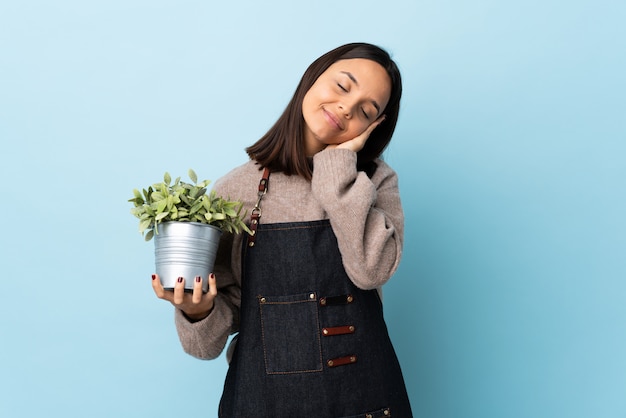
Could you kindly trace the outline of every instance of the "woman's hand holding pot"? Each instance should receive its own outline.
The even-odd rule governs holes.
[[[208,277],[208,292],[203,294],[202,287],[202,280],[198,277],[195,279],[192,294],[185,292],[185,279],[181,277],[176,283],[173,291],[166,291],[163,287],[157,274],[152,275],[152,286],[155,293],[158,298],[169,301],[173,305],[184,313],[191,321],[198,321],[207,317],[213,308],[214,304],[214,300],[217,295],[217,288],[215,275],[212,272]]]

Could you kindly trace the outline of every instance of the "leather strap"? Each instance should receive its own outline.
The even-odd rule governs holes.
[[[260,204],[263,197],[267,192],[269,183],[270,170],[267,168],[265,168],[261,179],[259,183],[258,190],[258,198],[256,203],[254,207],[251,212],[250,227],[251,232],[248,237],[248,246],[252,248],[255,244],[257,228],[260,221],[261,215],[261,211]]]
[[[344,305],[349,304],[353,302],[354,298],[350,293],[346,295],[334,296],[329,296],[320,298],[319,302],[321,306]]]
[[[353,334],[355,331],[355,327],[352,325],[345,325],[347,326],[327,327],[323,328],[322,331],[322,335],[327,336],[343,335],[348,334]]]
[[[350,356],[346,356],[327,360],[325,364],[329,367],[334,367],[352,364],[356,363],[357,359],[357,355],[348,355]]]

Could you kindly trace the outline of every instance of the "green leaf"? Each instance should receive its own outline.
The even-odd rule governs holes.
[[[204,208],[208,211],[211,211],[211,202],[205,197],[203,197],[202,200],[202,204]]]
[[[168,185],[171,183],[171,177],[169,173],[167,172],[165,172],[164,177],[164,182],[167,186]]]
[[[192,205],[191,204],[191,202],[190,198],[183,194],[182,193],[179,197],[182,202],[183,202],[188,206]]]
[[[164,200],[167,197],[160,193],[153,193],[152,196],[152,201],[155,202]]]
[[[237,216],[237,212],[233,209],[229,207],[225,208],[224,209],[224,213],[229,217],[233,218]]]
[[[190,168],[188,171],[188,174],[193,183],[197,183],[197,176],[194,170]]]
[[[200,201],[198,201],[191,206],[190,210],[190,214],[194,214],[200,210],[203,206],[202,202]]]
[[[139,232],[143,233],[146,229],[150,227],[151,223],[152,223],[150,219],[146,219],[146,220],[141,221],[139,225]]]
[[[167,199],[162,199],[158,202],[156,211],[159,213],[165,211],[167,204]]]
[[[164,213],[160,213],[155,216],[155,221],[160,221],[165,218],[171,214],[168,212],[162,212]]]

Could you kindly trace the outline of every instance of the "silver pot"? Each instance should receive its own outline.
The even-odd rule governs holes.
[[[163,223],[158,226],[158,234],[155,234],[155,256],[156,272],[159,276],[164,289],[173,289],[179,277],[183,277],[185,281],[185,290],[192,290],[194,285],[195,277],[199,276],[203,279],[202,288],[205,293],[208,289],[207,276],[213,269],[219,241],[222,231],[216,226],[193,222],[183,222],[172,221]]]

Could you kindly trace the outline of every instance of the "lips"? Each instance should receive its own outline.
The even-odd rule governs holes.
[[[322,108],[324,116],[328,123],[336,129],[339,130],[343,130],[343,126],[340,120],[336,115],[329,111],[324,108]]]

